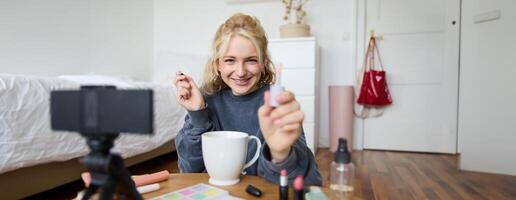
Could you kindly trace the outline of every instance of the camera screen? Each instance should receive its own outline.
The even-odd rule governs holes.
[[[99,86],[89,86],[80,88],[82,90],[70,90],[52,91],[51,96],[51,123],[52,129],[56,130],[73,131],[92,134],[99,133],[118,133],[123,132],[149,134],[153,134],[153,94],[152,90],[118,90],[113,87]]]

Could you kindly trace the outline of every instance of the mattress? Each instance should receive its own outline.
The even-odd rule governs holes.
[[[0,173],[43,163],[68,160],[86,155],[89,151],[85,139],[75,132],[53,131],[50,127],[49,99],[51,90],[68,89],[77,89],[82,85],[114,85],[118,88],[137,89],[152,89],[154,93],[154,135],[128,134],[122,133],[115,142],[112,152],[119,153],[125,158],[150,151],[175,138],[184,121],[185,111],[175,100],[175,90],[171,84],[159,84],[126,80],[110,77],[92,75],[74,76],[48,77],[4,74],[0,74]]]

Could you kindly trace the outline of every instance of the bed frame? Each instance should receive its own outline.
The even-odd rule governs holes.
[[[68,161],[43,164],[19,169],[0,174],[0,199],[20,199],[41,192],[48,190],[67,183],[80,179],[80,174],[85,171],[85,168],[79,164],[78,159],[73,159]],[[175,151],[174,139],[149,152],[134,156],[125,160],[125,166],[131,166],[167,153]]]

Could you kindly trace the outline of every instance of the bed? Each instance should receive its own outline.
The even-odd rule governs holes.
[[[76,89],[83,85],[114,85],[122,89],[152,89],[154,93],[154,135],[126,134],[122,133],[116,141],[112,151],[121,154],[126,160],[126,166],[138,163],[174,150],[173,139],[182,125],[185,112],[175,101],[175,92],[171,84],[162,84],[132,81],[119,78],[95,75],[82,75],[51,77],[20,75],[0,74],[0,199],[18,199],[79,179],[80,172],[85,170],[76,160],[89,152],[84,140],[79,134],[70,132],[57,132],[50,129],[49,99],[50,91],[61,89]]]

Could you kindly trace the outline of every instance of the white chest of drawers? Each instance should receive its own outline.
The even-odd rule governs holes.
[[[293,92],[301,106],[301,110],[305,112],[305,119],[303,123],[303,127],[307,144],[315,155],[318,145],[319,107],[319,86],[318,82],[319,78],[318,61],[318,49],[315,37],[304,37],[302,38],[272,39],[269,42],[269,50],[271,59],[276,66],[280,63],[283,63],[282,80],[282,84],[286,90]]]

